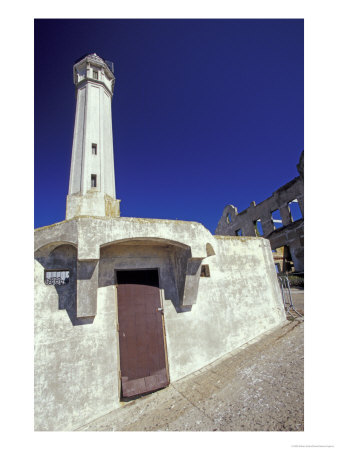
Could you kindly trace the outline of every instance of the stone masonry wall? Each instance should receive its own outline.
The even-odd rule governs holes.
[[[296,271],[300,272],[304,271],[304,151],[297,166],[300,175],[275,191],[270,197],[258,204],[253,201],[247,209],[238,213],[237,208],[232,205],[227,205],[224,209],[215,232],[216,235],[233,236],[239,235],[246,236],[261,236],[269,239],[272,250],[288,245]],[[290,203],[297,201],[302,215],[301,219],[293,220],[290,210]],[[280,219],[282,223],[281,228],[276,228],[272,213],[279,211]],[[258,228],[260,222],[262,231],[260,232]]]

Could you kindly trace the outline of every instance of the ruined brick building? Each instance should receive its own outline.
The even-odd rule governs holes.
[[[300,175],[275,191],[270,197],[258,204],[253,201],[247,209],[239,213],[236,207],[230,204],[225,207],[221,218],[215,231],[215,235],[241,236],[260,236],[269,240],[274,254],[275,264],[278,264],[278,271],[287,272],[304,272],[304,151],[302,151],[297,168]],[[297,204],[299,208],[299,212],[294,208]],[[295,210],[295,217],[292,215]]]

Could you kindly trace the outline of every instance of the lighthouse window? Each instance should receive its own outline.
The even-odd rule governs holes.
[[[92,144],[92,153],[93,155],[97,155],[97,144]]]
[[[94,79],[98,79],[98,71],[93,70],[93,77]]]
[[[96,187],[97,185],[97,176],[94,174],[92,174],[91,177],[91,187]]]

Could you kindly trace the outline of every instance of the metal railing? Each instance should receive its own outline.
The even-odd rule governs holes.
[[[69,281],[69,277],[68,279],[63,279],[60,277],[52,277],[50,278],[46,278],[45,280],[45,284],[48,285],[63,285],[68,284]]]
[[[46,271],[45,272],[45,284],[48,285],[64,285],[69,283],[69,270],[64,270],[52,271],[48,270]]]
[[[297,314],[298,316],[303,317],[303,315],[296,310],[293,303],[292,297],[289,280],[287,275],[278,275],[278,278],[281,290],[285,312],[294,318],[298,317],[294,315],[293,312]]]

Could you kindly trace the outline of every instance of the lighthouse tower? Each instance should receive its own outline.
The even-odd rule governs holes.
[[[120,217],[120,200],[116,200],[113,149],[111,103],[115,79],[113,72],[113,67],[111,63],[106,62],[94,53],[88,55],[75,64],[73,68],[73,75],[77,98],[69,188],[66,211],[66,220],[81,216]]]

